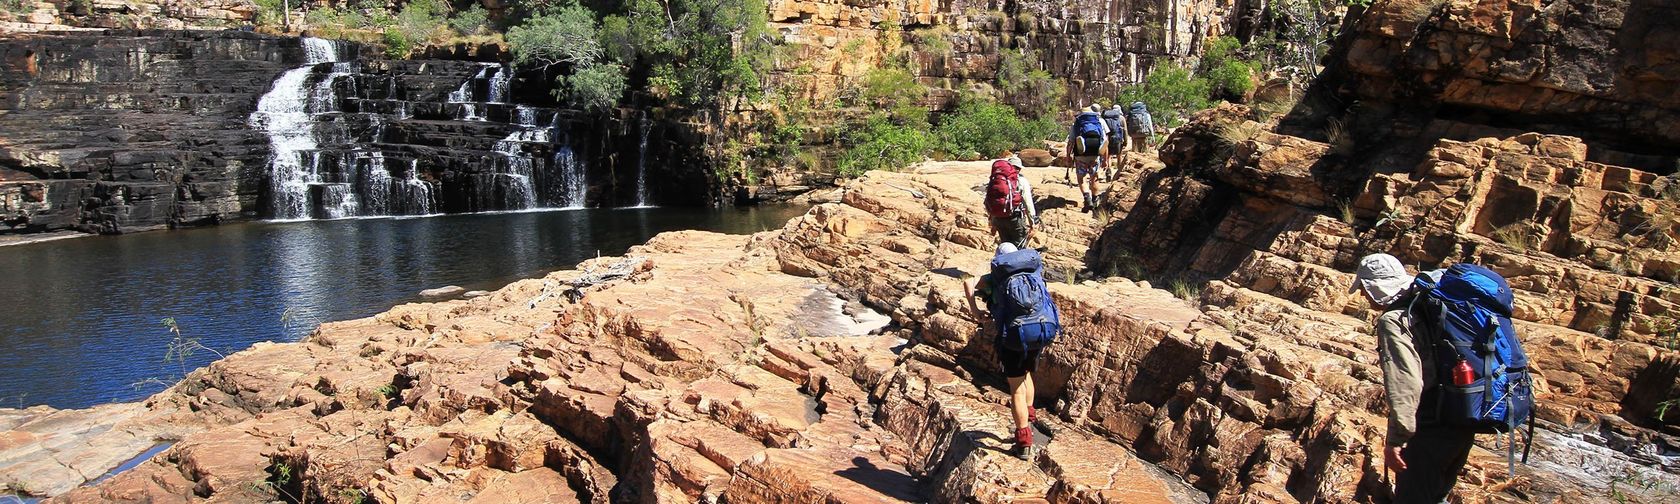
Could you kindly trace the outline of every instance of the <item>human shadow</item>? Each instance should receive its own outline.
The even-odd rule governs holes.
[[[858,456],[852,459],[853,467],[834,472],[834,474],[863,485],[890,498],[906,501],[924,501],[923,492],[914,477],[903,471],[879,467],[866,457]]]

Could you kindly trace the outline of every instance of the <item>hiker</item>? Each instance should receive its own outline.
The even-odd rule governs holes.
[[[983,296],[997,332],[993,345],[1011,393],[1011,408],[1015,427],[1012,453],[1024,460],[1031,460],[1034,454],[1032,425],[1038,421],[1032,406],[1035,392],[1032,374],[1039,355],[1060,332],[1059,313],[1043,279],[1043,264],[1041,255],[1034,249],[1019,249],[1011,243],[1005,242],[998,245],[988,273],[980,277],[971,288],[965,283],[966,298],[971,312],[983,320],[988,314],[975,305],[975,296]]]
[[[1361,289],[1372,306],[1383,310],[1375,326],[1389,416],[1383,456],[1385,467],[1395,472],[1394,503],[1444,503],[1468,457],[1476,432],[1512,433],[1523,420],[1531,420],[1532,394],[1524,355],[1509,320],[1511,296],[1509,287],[1498,274],[1476,265],[1460,264],[1413,277],[1396,257],[1378,253],[1360,259],[1354,288]],[[1514,472],[1514,441],[1508,445],[1508,459]],[[1445,324],[1448,319],[1471,322]]]
[[[1030,182],[1021,173],[1023,166],[1019,156],[1011,155],[1007,158],[994,160],[986,192],[985,205],[992,230],[1001,242],[1010,243],[1019,248],[1025,248],[1039,222],[1039,218],[1034,202]]]
[[[1096,175],[1102,168],[1110,132],[1099,114],[1100,108],[1094,103],[1075,117],[1068,139],[1068,150],[1074,162],[1074,170],[1077,177],[1076,185],[1081,191],[1084,201],[1084,211],[1090,212],[1095,203],[1096,187]]]
[[[1127,131],[1132,143],[1132,149],[1136,152],[1146,152],[1147,148],[1152,147],[1151,140],[1154,130],[1153,120],[1145,104],[1140,101],[1131,104],[1126,116]]]
[[[1101,117],[1109,132],[1107,140],[1107,148],[1104,154],[1104,164],[1108,165],[1109,172],[1107,177],[1110,182],[1116,181],[1119,171],[1120,161],[1125,155],[1129,137],[1122,107],[1117,102],[1109,109],[1102,112]]]

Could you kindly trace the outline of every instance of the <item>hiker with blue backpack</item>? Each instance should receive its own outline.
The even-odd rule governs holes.
[[[1108,110],[1103,111],[1100,115],[1108,129],[1107,148],[1104,153],[1102,163],[1108,167],[1108,179],[1111,183],[1117,179],[1119,168],[1127,147],[1129,138],[1124,111],[1120,104],[1116,103]]]
[[[1359,260],[1354,288],[1362,291],[1371,305],[1384,311],[1374,324],[1389,413],[1383,458],[1385,467],[1395,472],[1394,499],[1395,503],[1444,503],[1465,464],[1477,433],[1502,433],[1514,436],[1507,442],[1507,461],[1514,475],[1515,457],[1514,434],[1525,420],[1529,422],[1527,439],[1532,442],[1532,388],[1526,358],[1510,319],[1513,298],[1509,286],[1499,274],[1480,266],[1463,263],[1412,277],[1397,258],[1387,254],[1371,254]]]
[[[1069,134],[1067,147],[1077,179],[1075,184],[1081,191],[1084,201],[1084,211],[1091,212],[1097,194],[1096,175],[1102,170],[1104,158],[1109,149],[1108,140],[1110,133],[1108,126],[1101,118],[1099,105],[1093,105],[1076,115]]]
[[[1005,242],[998,245],[988,273],[980,277],[971,288],[965,283],[966,298],[971,311],[983,321],[988,313],[975,305],[975,297],[979,295],[985,301],[996,330],[994,349],[1010,390],[1012,411],[1015,429],[1012,453],[1024,460],[1032,460],[1034,453],[1032,425],[1038,421],[1032,405],[1035,394],[1032,372],[1041,353],[1060,332],[1059,312],[1043,278],[1043,259],[1035,249],[1019,249],[1011,243]]]

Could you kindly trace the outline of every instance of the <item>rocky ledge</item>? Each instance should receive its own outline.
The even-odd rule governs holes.
[[[1194,303],[1140,281],[1078,279],[1101,222],[1076,210],[1076,192],[1057,169],[1030,169],[1047,232],[1037,238],[1051,262],[1051,289],[1063,310],[1066,332],[1039,364],[1039,399],[1049,418],[1046,449],[1030,462],[1006,454],[1007,406],[986,330],[963,309],[961,278],[984,269],[992,242],[979,209],[985,163],[926,164],[909,173],[872,173],[846,187],[842,202],[820,205],[780,229],[745,237],[689,232],[665,233],[619,257],[602,258],[475,299],[400,306],[372,318],[327,324],[299,343],[262,344],[215,363],[146,401],[77,411],[14,410],[0,416],[0,478],[14,488],[70,502],[290,499],[317,502],[510,502],[871,502],[875,501],[1072,502],[1352,502],[1370,500],[1380,489],[1381,387],[1366,319],[1276,296],[1288,277],[1210,283]],[[1680,480],[1622,454],[1548,429],[1536,444],[1536,459],[1512,480],[1493,437],[1476,451],[1458,502],[1603,498],[1629,478],[1671,486]],[[78,486],[161,441],[174,444],[137,467],[87,486]],[[1344,285],[1351,275],[1316,266],[1320,288]],[[1664,494],[1622,486],[1632,500],[1661,501]],[[1542,363],[1560,347],[1534,344]]]

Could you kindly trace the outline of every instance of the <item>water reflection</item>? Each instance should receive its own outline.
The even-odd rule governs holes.
[[[171,379],[214,358],[209,352],[198,352],[184,363],[162,362],[170,336],[158,320],[174,316],[185,335],[226,354],[263,340],[294,341],[319,322],[369,316],[399,303],[417,300],[418,290],[451,284],[473,289],[493,289],[511,281],[569,267],[584,259],[618,253],[658,232],[677,229],[705,229],[742,234],[777,228],[803,208],[771,208],[722,210],[641,208],[616,210],[578,210],[407,218],[234,224],[210,228],[67,240],[0,248],[0,405],[11,407],[46,404],[62,408],[141,398],[162,388],[155,384],[132,385],[152,378]]]

